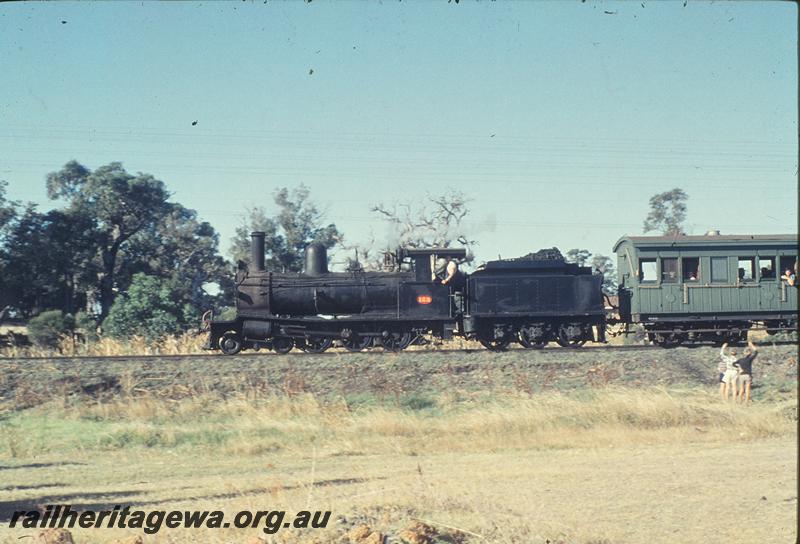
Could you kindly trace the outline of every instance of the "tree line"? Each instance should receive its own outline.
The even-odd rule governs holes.
[[[42,323],[41,343],[52,343],[64,330],[92,337],[99,332],[120,339],[138,335],[152,340],[194,328],[205,309],[229,307],[233,299],[232,271],[237,261],[249,262],[249,233],[255,229],[266,232],[265,252],[269,269],[290,272],[302,271],[304,246],[316,241],[343,256],[342,266],[381,270],[383,252],[399,246],[424,247],[460,245],[472,250],[477,242],[469,236],[465,221],[470,212],[470,199],[460,191],[449,190],[422,200],[375,204],[371,210],[376,220],[389,228],[384,238],[372,234],[367,242],[350,242],[313,200],[308,187],[277,188],[272,196],[276,213],[268,213],[264,207],[250,208],[231,241],[230,260],[220,254],[218,232],[194,211],[173,200],[165,183],[148,173],[128,173],[118,161],[92,170],[72,160],[45,178],[47,193],[55,208],[43,213],[35,204],[8,200],[6,181],[0,183],[0,318],[12,308],[31,324]],[[651,224],[670,219],[669,198],[657,201]],[[597,254],[591,263],[611,279],[614,265],[609,258]],[[586,250],[570,250],[568,258],[583,265],[591,257]]]

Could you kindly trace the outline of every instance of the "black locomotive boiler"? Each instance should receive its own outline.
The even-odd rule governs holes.
[[[514,340],[529,348],[541,348],[553,339],[564,346],[575,347],[588,340],[604,341],[604,312],[601,293],[602,277],[591,273],[591,269],[564,262],[560,254],[543,259],[535,255],[522,259],[491,261],[475,273],[443,286],[435,263],[445,260],[463,260],[467,254],[463,248],[398,249],[392,257],[393,272],[366,272],[358,269],[340,273],[328,272],[326,249],[317,243],[307,246],[304,273],[279,273],[266,270],[264,264],[264,233],[252,233],[251,266],[236,273],[236,319],[229,321],[209,321],[209,347],[232,355],[243,349],[269,348],[284,354],[295,347],[308,352],[323,352],[337,342],[348,350],[359,351],[375,344],[393,352],[405,348],[427,333],[446,340],[455,335],[478,340],[489,349],[503,350]]]
[[[429,333],[449,339],[454,328],[453,288],[432,280],[431,263],[436,258],[462,259],[467,255],[464,249],[443,248],[399,250],[394,258],[399,270],[395,272],[367,272],[360,270],[337,273],[328,271],[326,250],[321,244],[311,244],[306,248],[304,272],[300,274],[266,271],[264,264],[264,233],[252,233],[251,267],[238,271],[236,279],[236,298],[237,318],[232,321],[211,321],[209,348],[218,348],[225,354],[234,354],[245,348],[269,348],[283,354],[294,347],[311,352],[323,352],[336,341],[349,350],[359,351],[372,345],[379,345],[389,350],[402,350],[420,335]]]

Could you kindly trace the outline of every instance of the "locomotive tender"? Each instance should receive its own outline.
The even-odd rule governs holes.
[[[467,256],[464,248],[398,249],[393,258],[396,272],[367,272],[359,270],[338,273],[328,272],[326,251],[323,245],[311,244],[306,249],[304,272],[300,274],[266,271],[264,263],[264,232],[254,232],[251,236],[251,266],[238,271],[236,277],[236,319],[229,321],[211,321],[207,323],[210,333],[208,347],[232,355],[244,349],[268,348],[284,354],[294,348],[316,353],[325,351],[336,342],[350,351],[359,351],[375,344],[391,351],[402,350],[427,333],[446,340],[455,335],[477,340],[490,350],[503,350],[514,340],[529,348],[542,348],[552,339],[566,347],[576,347],[588,340],[604,341],[605,319],[601,290],[602,276],[592,274],[590,268],[564,262],[560,255],[545,259],[529,258],[493,261],[467,277],[461,276],[444,286],[434,266],[439,259],[462,260]]]

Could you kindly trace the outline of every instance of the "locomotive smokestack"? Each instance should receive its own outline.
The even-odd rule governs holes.
[[[311,276],[316,276],[323,275],[328,273],[327,260],[327,252],[325,246],[319,243],[312,243],[307,246],[305,250],[305,274]]]
[[[251,233],[251,265],[255,271],[265,271],[265,257],[264,253],[265,249],[265,232],[258,231]]]

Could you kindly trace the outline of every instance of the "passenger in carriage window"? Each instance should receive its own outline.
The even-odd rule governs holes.
[[[698,281],[699,277],[699,258],[687,257],[683,258],[682,265],[682,278],[684,282],[693,282]]]
[[[796,284],[796,275],[792,269],[787,269],[784,274],[780,278],[785,281],[790,286],[795,286]]]
[[[775,257],[766,256],[768,257],[760,257],[759,260],[760,276],[762,280],[768,280],[775,279]]]

